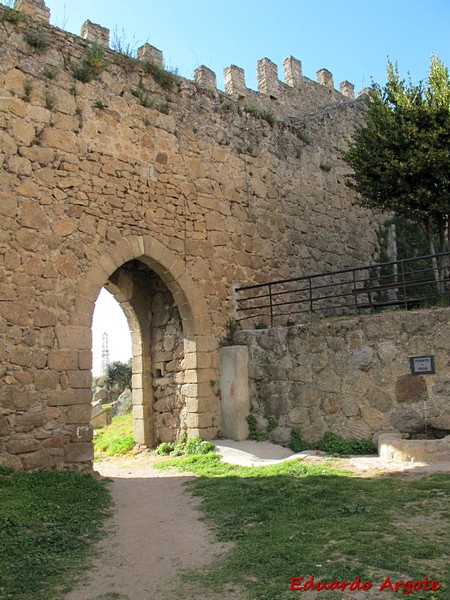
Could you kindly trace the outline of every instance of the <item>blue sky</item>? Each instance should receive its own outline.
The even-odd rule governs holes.
[[[317,70],[325,67],[333,73],[336,88],[343,79],[354,83],[356,91],[371,84],[371,78],[381,84],[385,83],[385,68],[388,56],[398,63],[403,77],[410,71],[414,82],[425,78],[431,53],[438,54],[445,64],[450,67],[450,0],[183,0],[45,0],[51,11],[51,23],[79,35],[83,22],[87,19],[106,27],[120,35],[125,32],[125,41],[137,45],[147,42],[162,50],[167,66],[178,68],[180,75],[193,79],[193,70],[203,63],[217,73],[219,87],[223,90],[223,69],[232,63],[245,69],[247,86],[256,90],[256,61],[266,56],[278,65],[281,79],[283,59],[290,55],[302,61],[304,75],[313,79]],[[102,332],[109,332],[111,360],[127,360],[130,354],[129,332],[122,311],[107,292],[102,292],[94,316],[94,373],[99,373]]]
[[[446,65],[450,67],[450,0],[177,0],[46,0],[52,14],[51,23],[78,34],[82,24],[87,18],[121,34],[123,29],[128,42],[149,43],[162,50],[168,66],[178,68],[181,75],[192,79],[194,69],[202,63],[217,72],[219,88],[223,88],[223,69],[233,63],[245,69],[247,86],[256,89],[256,61],[266,56],[277,64],[282,79],[282,64],[285,57],[292,55],[302,61],[304,75],[314,79],[317,69],[326,68],[334,74],[335,88],[345,79],[353,82],[357,90],[369,85],[372,77],[379,83],[384,83],[387,56],[398,62],[402,75],[410,71],[414,81],[425,78],[431,53],[437,53]]]

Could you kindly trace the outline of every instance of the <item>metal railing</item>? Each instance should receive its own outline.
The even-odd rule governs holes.
[[[307,320],[313,316],[318,318],[372,313],[389,308],[398,308],[409,309],[435,305],[441,301],[444,306],[450,298],[449,290],[450,252],[437,254],[363,266],[354,268],[287,279],[237,288],[236,292],[237,310],[237,320],[246,328],[254,327],[259,328],[280,325],[288,325]]]

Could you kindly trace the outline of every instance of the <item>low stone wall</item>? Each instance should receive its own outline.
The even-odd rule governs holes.
[[[377,439],[380,432],[418,433],[427,427],[445,432],[450,431],[450,308],[429,310],[389,312],[378,315],[328,320],[289,327],[262,330],[242,331],[237,334],[237,343],[249,347],[249,386],[251,410],[261,431],[271,429],[270,438],[284,444],[289,441],[291,427],[300,429],[305,440],[313,442],[320,439],[326,431],[331,431],[347,439]],[[436,374],[413,375],[410,369],[410,356],[434,355]]]
[[[450,435],[442,439],[435,440],[425,439],[406,439],[400,434],[391,434],[380,434],[378,441],[378,448],[379,456],[386,461],[417,462],[429,462],[450,461]]]

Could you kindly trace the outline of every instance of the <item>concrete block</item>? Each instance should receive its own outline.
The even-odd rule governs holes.
[[[248,380],[248,348],[245,346],[228,346],[220,349],[221,367],[220,385],[221,399],[221,432],[224,437],[236,440],[242,440],[247,438],[249,433],[246,418],[250,413],[249,389]]]

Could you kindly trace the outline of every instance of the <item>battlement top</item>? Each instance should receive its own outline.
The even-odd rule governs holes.
[[[275,99],[285,92],[290,89],[300,89],[306,85],[317,86],[318,93],[325,88],[331,101],[338,101],[343,97],[351,100],[355,98],[354,85],[348,81],[340,82],[339,91],[334,88],[333,76],[331,72],[323,68],[317,71],[315,82],[302,74],[302,62],[290,55],[283,61],[284,83],[278,77],[278,66],[267,58],[263,58],[257,62],[257,77],[258,93]],[[245,96],[254,92],[246,87],[244,70],[238,66],[230,65],[224,69],[225,93],[240,96]],[[15,0],[14,7],[33,18],[49,23],[50,19],[50,11],[43,0]],[[89,41],[94,41],[106,48],[110,48],[110,30],[87,19],[81,27],[80,36]],[[203,64],[194,71],[194,79],[200,86],[213,90],[217,89],[217,78],[215,72]],[[141,60],[150,61],[163,66],[163,52],[147,43],[137,49],[137,58]],[[357,95],[359,97],[367,91],[363,90]]]

